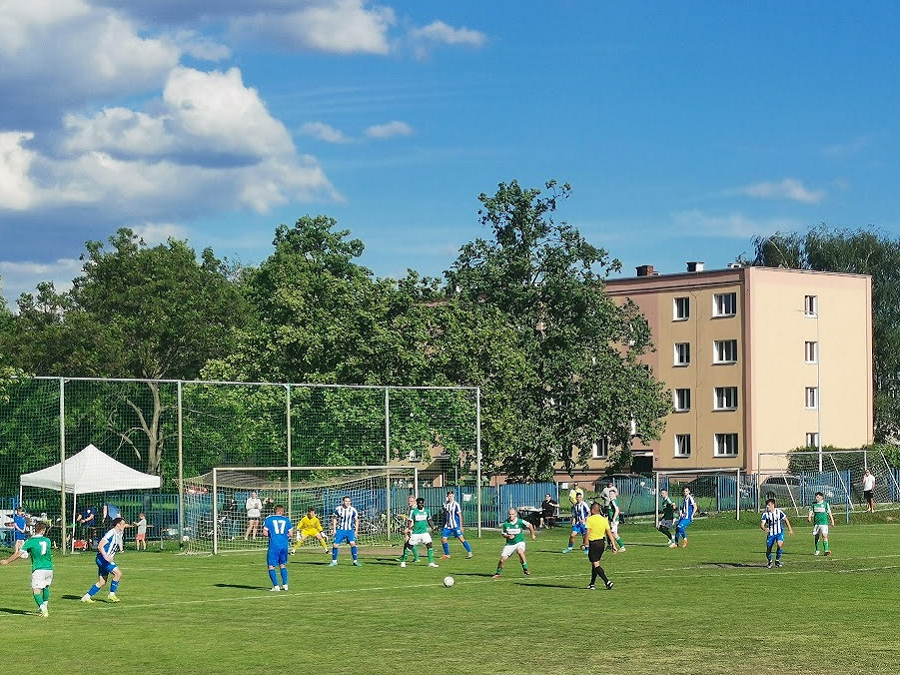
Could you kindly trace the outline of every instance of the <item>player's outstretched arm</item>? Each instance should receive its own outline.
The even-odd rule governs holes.
[[[7,565],[12,562],[20,558],[21,556],[21,551],[16,551],[7,558],[0,561],[0,565]]]
[[[528,521],[524,521],[528,527],[530,531],[532,540],[536,540],[536,533],[533,524]]]

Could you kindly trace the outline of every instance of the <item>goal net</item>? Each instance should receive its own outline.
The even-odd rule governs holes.
[[[321,551],[321,544],[314,538],[307,539],[301,546],[296,539],[298,522],[313,508],[320,521],[330,550],[332,515],[344,497],[348,496],[359,513],[358,545],[364,547],[402,545],[402,531],[408,511],[408,496],[418,494],[418,469],[397,466],[333,467],[216,467],[210,473],[184,480],[184,526],[183,549],[185,553],[215,554],[228,552],[255,551],[266,548],[269,542],[262,532],[265,519],[279,504],[295,526],[296,552]],[[252,517],[248,517],[248,501],[257,497],[262,505],[256,529]]]
[[[760,453],[759,458],[759,495],[762,502],[772,497],[779,507],[799,515],[807,513],[809,505],[814,501],[816,492],[822,492],[826,500],[834,507],[846,509],[848,523],[852,513],[865,511],[867,507],[863,486],[863,478],[867,469],[875,478],[873,501],[882,507],[898,508],[898,481],[897,470],[891,467],[881,452],[864,450],[851,451],[798,451],[786,453]]]
[[[685,487],[689,488],[696,502],[698,515],[705,515],[711,513],[733,513],[739,520],[741,509],[756,509],[756,501],[752,481],[738,468],[726,468],[722,469],[702,469],[659,471],[655,472],[656,514],[656,523],[660,520],[661,503],[660,490],[667,490],[671,499],[678,505],[682,502]]]

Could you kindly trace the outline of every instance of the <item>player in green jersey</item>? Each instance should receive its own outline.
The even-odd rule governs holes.
[[[425,499],[419,496],[416,500],[416,507],[409,512],[407,530],[409,537],[405,543],[403,553],[400,559],[400,567],[406,567],[407,554],[412,551],[420,544],[425,544],[429,561],[429,567],[437,568],[438,564],[434,563],[434,553],[432,540],[430,532],[435,527],[428,511],[425,507]]]
[[[41,617],[46,618],[49,614],[48,604],[50,597],[50,587],[53,575],[53,565],[51,549],[51,542],[46,536],[48,525],[44,522],[37,522],[34,527],[35,535],[26,540],[21,549],[16,551],[6,559],[0,560],[0,564],[5,566],[17,559],[30,557],[32,562],[32,578],[31,583],[33,596]]]
[[[532,524],[518,517],[518,510],[511,507],[508,512],[508,519],[502,524],[501,532],[506,540],[506,544],[502,550],[497,569],[493,579],[499,579],[506,561],[513,553],[517,553],[521,562],[524,574],[530,575],[525,554],[525,542],[524,533],[526,529],[530,531],[532,541],[537,537]]]
[[[829,532],[829,521],[832,528],[835,524],[830,504],[824,500],[824,496],[822,492],[815,493],[815,502],[809,507],[808,521],[814,524],[813,532],[815,549],[813,554],[817,556],[820,554],[819,547],[819,539],[822,539],[824,554],[826,556],[830,556],[831,552],[829,548],[828,536]]]
[[[662,512],[662,516],[657,529],[669,539],[669,548],[677,548],[674,536],[671,531],[675,518],[676,503],[669,497],[667,489],[660,490],[661,501],[660,505]]]
[[[618,533],[618,529],[621,513],[617,500],[618,492],[616,492],[611,495],[607,509],[607,516],[610,526],[610,530],[614,538],[616,547],[612,547],[613,539],[609,539],[610,544],[614,552],[623,552],[627,549]]]

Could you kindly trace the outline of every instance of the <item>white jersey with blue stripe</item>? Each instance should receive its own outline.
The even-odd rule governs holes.
[[[445,502],[443,507],[445,515],[445,522],[444,527],[450,529],[455,529],[461,527],[462,523],[462,514],[460,504],[455,501],[451,502]]]
[[[119,545],[122,544],[122,534],[113,528],[106,533],[101,540],[98,549],[104,553],[109,560],[113,559],[116,551],[119,550]]]
[[[769,536],[781,534],[784,530],[784,522],[786,518],[786,514],[781,509],[775,508],[772,512],[764,511],[761,518],[761,523],[765,525]]]
[[[358,512],[354,506],[345,507],[342,505],[338,505],[335,510],[335,515],[337,519],[337,529],[352,531],[356,529],[356,525],[358,518]]]
[[[687,495],[684,499],[681,506],[681,517],[688,520],[692,520],[697,509],[696,501],[692,495]]]
[[[572,508],[572,514],[575,524],[582,524],[586,522],[586,520],[590,514],[590,507],[583,501],[580,503],[576,502]]]

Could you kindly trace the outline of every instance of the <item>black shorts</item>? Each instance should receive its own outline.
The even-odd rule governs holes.
[[[864,496],[865,500],[869,501],[873,499],[873,490],[867,490],[865,491],[864,492]]]
[[[588,556],[589,561],[593,563],[600,561],[605,550],[606,544],[605,538],[600,538],[602,539],[589,541]]]

